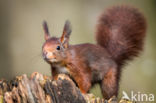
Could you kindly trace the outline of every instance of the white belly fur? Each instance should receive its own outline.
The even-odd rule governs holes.
[[[69,72],[67,68],[67,67],[59,65],[56,65],[54,66],[58,69],[56,69],[57,73],[68,74]]]

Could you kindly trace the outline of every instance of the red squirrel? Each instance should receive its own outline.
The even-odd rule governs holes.
[[[50,37],[47,24],[44,20],[44,23],[43,23],[45,42],[42,47],[43,57],[51,66],[52,76],[56,80],[59,73],[70,75],[76,83],[80,89],[82,93],[86,94],[95,83],[99,83],[101,88],[102,93],[104,98],[108,99],[113,96],[117,96],[118,94],[119,82],[122,69],[124,64],[126,64],[128,60],[131,60],[138,55],[143,48],[143,44],[145,36],[146,30],[146,21],[142,13],[141,13],[135,8],[127,6],[115,6],[110,8],[100,16],[97,23],[95,36],[97,43],[95,44],[88,43],[73,45],[69,45],[69,39],[71,32],[71,25],[68,19],[65,23],[62,35],[60,38],[54,37]]]

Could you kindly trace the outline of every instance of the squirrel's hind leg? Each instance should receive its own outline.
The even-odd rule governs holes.
[[[101,86],[100,84],[102,92],[104,98],[107,99],[111,98],[113,96],[117,96],[118,92],[118,85],[117,72],[116,68],[110,68],[104,77],[101,82]]]

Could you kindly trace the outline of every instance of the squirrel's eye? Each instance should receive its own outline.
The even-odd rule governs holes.
[[[56,46],[58,47],[55,49],[60,50],[60,46]]]

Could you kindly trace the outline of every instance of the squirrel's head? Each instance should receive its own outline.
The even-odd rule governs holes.
[[[62,35],[60,38],[52,37],[51,38],[48,30],[48,28],[47,24],[44,20],[43,27],[44,31],[45,35],[44,33],[45,43],[43,45],[42,50],[43,58],[49,63],[51,63],[60,62],[66,58],[66,54],[65,52],[68,48],[69,42],[69,38],[71,33],[71,29],[70,22],[67,20],[65,23]]]

